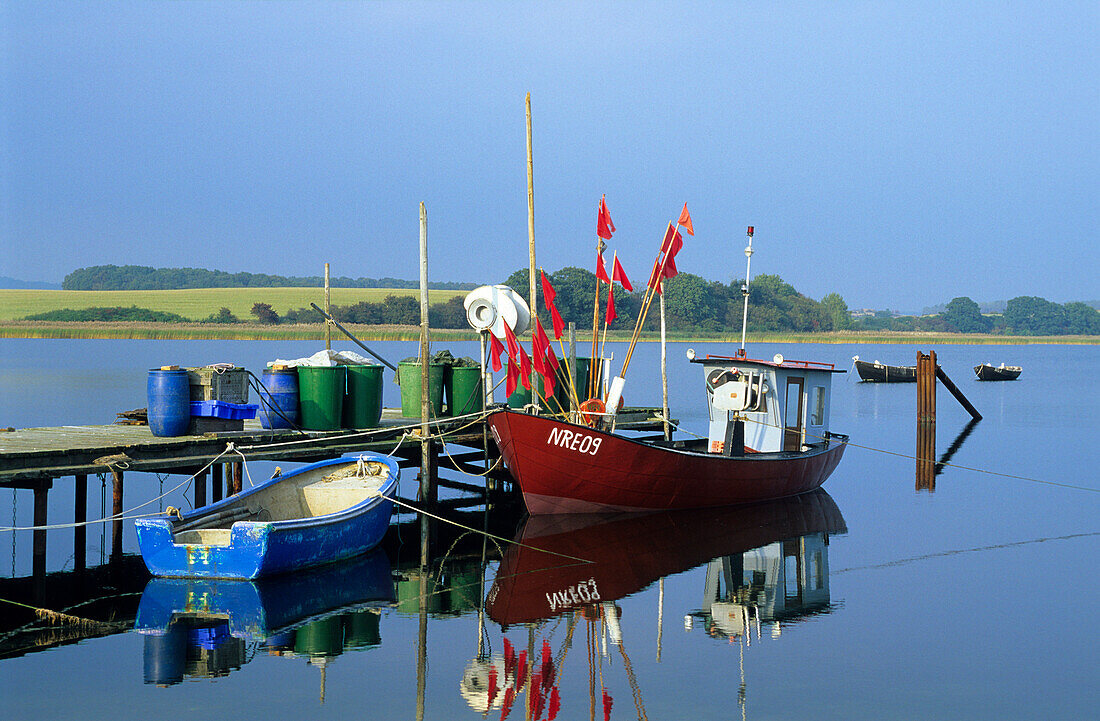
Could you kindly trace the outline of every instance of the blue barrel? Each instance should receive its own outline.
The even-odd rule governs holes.
[[[296,369],[268,369],[262,373],[262,383],[265,388],[260,390],[259,417],[262,427],[266,429],[284,429],[297,427],[299,419],[299,392],[298,375]]]
[[[149,371],[147,386],[147,409],[149,426],[154,436],[163,437],[181,436],[186,434],[190,423],[190,388],[187,370],[167,370],[153,369]]]

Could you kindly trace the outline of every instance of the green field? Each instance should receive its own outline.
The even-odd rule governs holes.
[[[324,291],[320,288],[274,288],[233,288],[137,291],[88,291],[0,289],[0,321],[19,320],[29,315],[60,309],[83,309],[93,307],[136,307],[176,313],[192,320],[203,320],[224,306],[242,320],[251,320],[250,310],[255,302],[269,303],[280,316],[292,308],[308,307],[311,302],[324,307]],[[419,297],[419,289],[386,289],[332,288],[330,295],[332,305],[349,305],[362,301],[379,302],[389,295],[404,295]],[[455,296],[465,296],[465,291],[433,290],[428,292],[431,304],[444,302]]]

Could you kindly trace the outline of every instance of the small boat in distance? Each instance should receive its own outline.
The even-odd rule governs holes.
[[[987,363],[973,367],[978,380],[985,381],[991,381],[1016,380],[1022,371],[1022,367],[1018,366],[1007,366],[1003,363],[996,367]]]
[[[392,457],[371,453],[320,461],[273,478],[249,490],[191,512],[168,518],[137,519],[136,523],[140,553],[153,576],[250,579],[316,566],[360,555],[378,546],[388,528],[400,469]]]
[[[901,383],[906,382],[916,382],[916,366],[896,366],[883,364],[876,360],[872,363],[860,360],[856,355],[853,359],[855,368],[862,381],[869,382]]]

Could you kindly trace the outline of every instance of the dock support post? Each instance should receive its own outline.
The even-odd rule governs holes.
[[[75,483],[74,494],[74,569],[80,571],[86,570],[86,551],[87,529],[86,523],[87,517],[87,499],[88,491],[87,474],[77,474],[74,479]]]
[[[204,469],[194,475],[194,505],[196,509],[200,508],[206,505],[206,470]]]
[[[242,489],[242,462],[235,462],[231,464],[232,472],[232,493],[235,494],[240,493]]]
[[[220,464],[214,464],[211,468],[211,473],[212,487],[211,491],[212,495],[211,499],[213,503],[222,500],[223,494],[223,477],[224,465]]]
[[[46,569],[46,547],[47,531],[42,527],[47,526],[48,492],[52,484],[52,479],[42,479],[33,485],[33,523],[34,529],[32,539],[32,576],[36,590],[43,589]],[[36,596],[40,598],[41,594],[36,592]]]
[[[113,490],[112,513],[114,519],[112,523],[112,546],[111,557],[121,556],[122,550],[123,523],[121,519],[123,512],[123,500],[124,480],[123,471],[112,468]]]
[[[916,368],[918,401],[917,406],[916,484],[916,489],[934,491],[934,472],[936,449],[936,367],[935,352],[931,351],[927,356],[918,350]]]

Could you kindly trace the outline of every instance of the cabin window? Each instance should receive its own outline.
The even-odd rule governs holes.
[[[810,424],[816,426],[824,425],[825,419],[825,390],[823,386],[818,386],[813,388],[811,404],[811,409]]]

